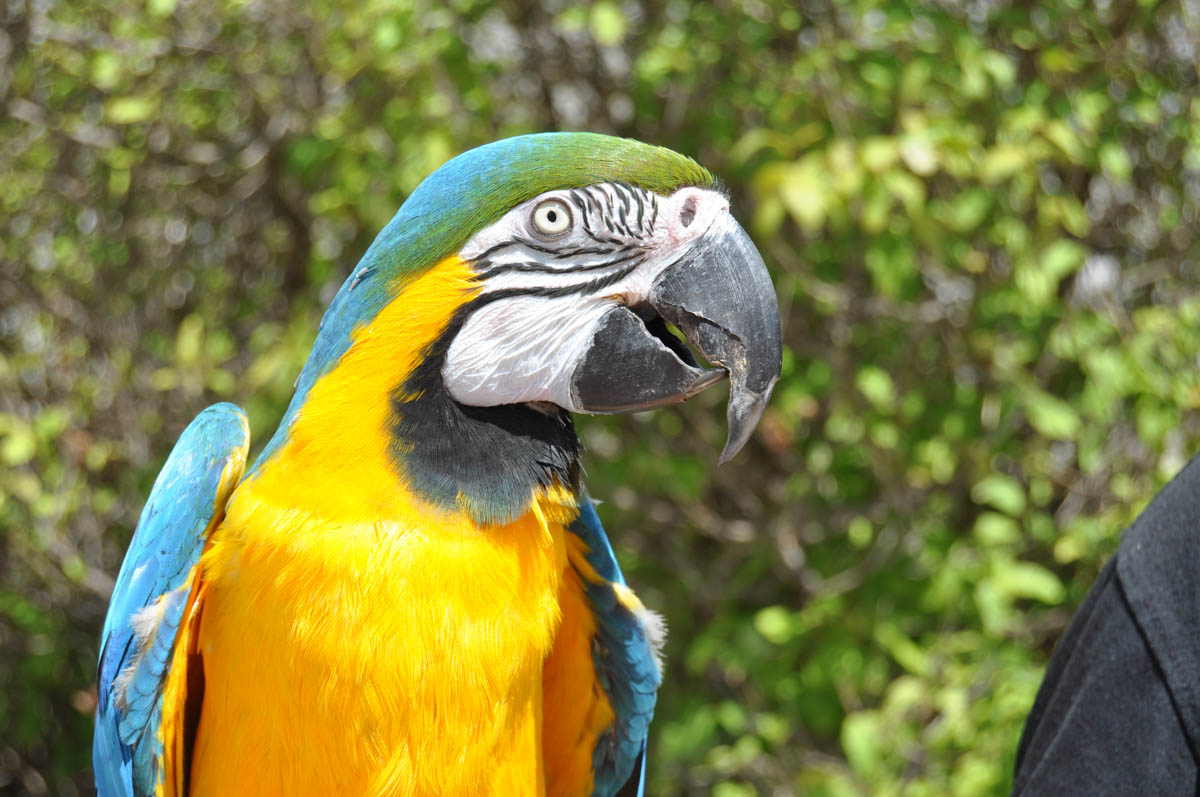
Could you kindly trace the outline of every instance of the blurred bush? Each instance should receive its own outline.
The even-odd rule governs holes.
[[[733,464],[718,471],[722,396],[706,395],[682,410],[582,422],[591,484],[633,585],[669,619],[668,672],[652,740],[651,794],[998,794],[1006,792],[1017,738],[1051,648],[1127,522],[1198,446],[1200,327],[1196,232],[1200,190],[1200,93],[1196,92],[1200,12],[1194,2],[938,0],[593,2],[266,2],[8,0],[0,11],[0,789],[31,793],[87,793],[94,663],[106,598],[143,500],[177,433],[202,406],[223,398],[247,406],[260,445],[280,416],[324,305],[374,235],[421,178],[454,153],[500,136],[547,129],[593,129],[661,143],[695,156],[722,176],[776,275],[788,346],[783,379],[755,440]]]

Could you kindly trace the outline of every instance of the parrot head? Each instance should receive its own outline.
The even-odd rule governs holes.
[[[527,500],[529,486],[576,480],[578,448],[569,413],[623,413],[676,404],[728,377],[728,440],[719,460],[726,462],[744,445],[762,414],[781,369],[781,328],[775,294],[762,258],[730,212],[729,203],[711,174],[682,154],[640,142],[588,133],[551,133],[508,138],[467,152],[449,161],[420,184],[366,252],[329,307],[284,423],[259,462],[276,449],[307,412],[311,392],[386,322],[421,343],[389,383],[385,428],[395,468],[426,498],[467,507],[483,520],[506,520]],[[454,288],[436,293],[446,306],[433,324],[427,311],[431,273],[451,274]],[[701,366],[687,344],[715,367]]]

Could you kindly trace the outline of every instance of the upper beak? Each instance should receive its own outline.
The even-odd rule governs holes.
[[[731,392],[727,411],[728,439],[718,462],[727,463],[743,446],[755,428],[781,372],[782,339],[777,300],[764,262],[747,234],[725,210],[682,256],[658,276],[651,288],[648,304],[661,317],[645,322],[630,307],[613,307],[596,327],[591,345],[571,378],[574,408],[588,412],[623,412],[647,409],[681,401],[712,385],[725,375],[722,371],[699,368],[685,347],[665,330],[662,319],[676,325],[693,346],[731,377]]]
[[[782,333],[777,301],[765,263],[750,238],[727,211],[720,214],[706,233],[697,240],[682,260],[663,271],[651,288],[650,303],[662,317],[676,326],[707,359],[729,373],[731,388],[727,411],[728,439],[718,463],[727,463],[744,445],[758,423],[782,368]]]

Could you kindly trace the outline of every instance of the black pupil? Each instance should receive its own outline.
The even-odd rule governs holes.
[[[548,222],[552,224],[556,222],[557,218],[556,212],[552,209],[547,212],[547,218]]]

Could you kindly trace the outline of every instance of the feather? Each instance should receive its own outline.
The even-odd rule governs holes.
[[[162,778],[176,775],[163,772],[163,694],[170,676],[177,632],[183,619],[195,579],[195,567],[210,533],[221,519],[227,497],[241,477],[249,439],[245,415],[233,405],[221,404],[206,409],[185,429],[154,484],[117,580],[104,626],[98,673],[99,687],[93,755],[98,793],[103,797],[125,797],[154,793]]]

